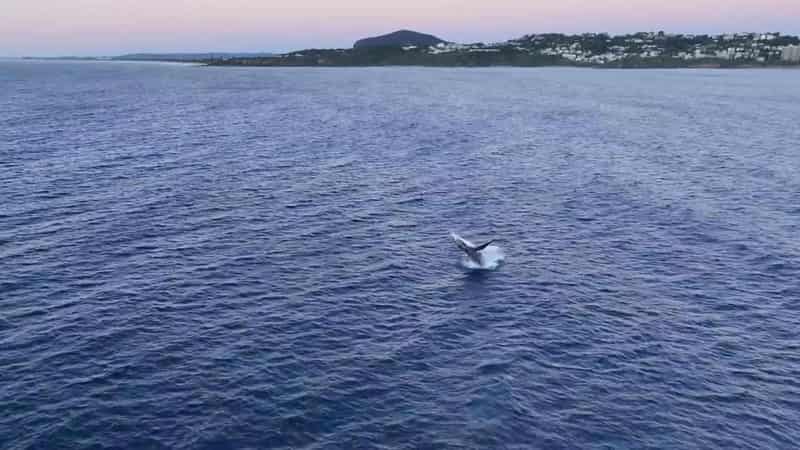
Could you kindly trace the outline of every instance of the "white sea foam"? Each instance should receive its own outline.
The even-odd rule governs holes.
[[[491,245],[482,251],[481,252],[483,265],[479,265],[466,256],[463,257],[461,261],[463,267],[472,270],[495,270],[503,263],[505,256],[502,249],[497,246]]]

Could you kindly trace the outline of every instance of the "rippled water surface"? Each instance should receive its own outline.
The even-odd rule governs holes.
[[[428,448],[657,449],[799,448],[800,435],[800,72],[791,70],[729,71],[615,71],[560,69],[236,69],[157,64],[1,62],[0,77],[0,449],[411,449]],[[480,241],[496,238],[506,262],[495,271],[466,271],[449,232]]]

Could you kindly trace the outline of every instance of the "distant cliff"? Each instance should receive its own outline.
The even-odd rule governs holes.
[[[414,46],[426,48],[430,46],[434,46],[446,42],[435,36],[407,30],[401,30],[393,33],[380,36],[361,39],[354,44],[354,49],[362,49],[382,47],[399,47]]]

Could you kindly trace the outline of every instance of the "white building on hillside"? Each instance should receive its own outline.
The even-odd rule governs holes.
[[[782,60],[788,62],[800,62],[800,46],[793,45],[789,46],[783,47],[781,57]]]

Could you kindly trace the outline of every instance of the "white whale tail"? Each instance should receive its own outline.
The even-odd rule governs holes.
[[[476,245],[455,233],[450,233],[458,248],[464,252],[465,256],[462,260],[462,265],[466,268],[474,270],[495,270],[503,261],[505,256],[500,248],[493,245],[494,239],[482,245]]]

